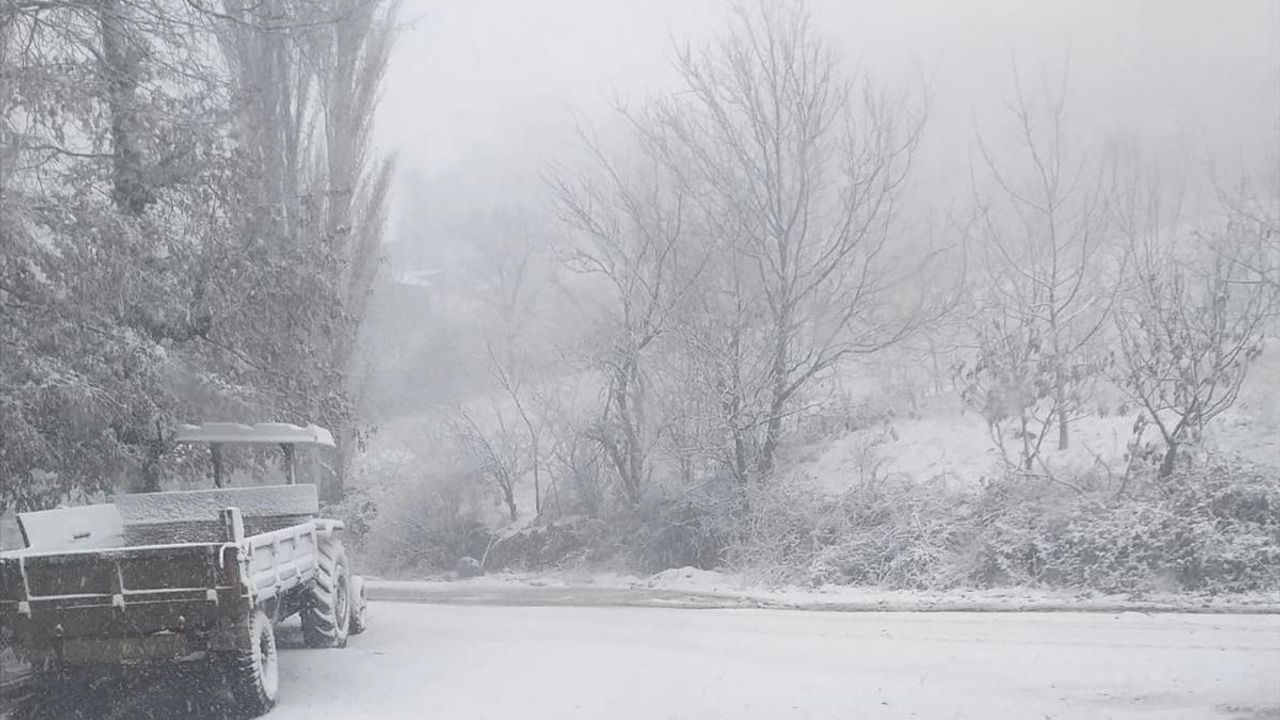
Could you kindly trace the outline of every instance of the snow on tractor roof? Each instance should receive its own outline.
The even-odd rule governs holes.
[[[175,441],[189,443],[252,443],[275,444],[308,444],[335,447],[333,437],[328,430],[313,424],[304,427],[286,423],[260,423],[252,425],[222,422],[213,422],[200,425],[183,425],[179,427],[174,436]]]

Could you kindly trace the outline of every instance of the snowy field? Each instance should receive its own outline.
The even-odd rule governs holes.
[[[1280,713],[1280,616],[832,613],[762,610],[699,610],[620,607],[500,607],[375,603],[376,626],[343,651],[287,650],[282,657],[281,703],[270,720],[437,717],[464,720],[674,719],[773,720],[783,718],[971,718],[992,720],[1134,718],[1271,718]]]

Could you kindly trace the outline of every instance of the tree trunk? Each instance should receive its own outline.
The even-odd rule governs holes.
[[[636,359],[632,356],[617,369],[613,391],[622,433],[615,462],[627,496],[632,504],[638,504],[643,494],[643,484],[645,472],[645,457],[643,433],[643,391]]]
[[[537,463],[538,448],[535,443],[532,454],[534,464],[533,473],[534,477],[535,499],[535,517],[541,517],[543,510],[543,501],[540,478]]]
[[[1177,454],[1179,447],[1177,443],[1170,442],[1165,453],[1159,469],[1158,478],[1165,479],[1171,476],[1176,464]]]
[[[99,0],[99,21],[101,36],[101,71],[105,84],[111,134],[112,198],[118,212],[127,216],[140,216],[154,199],[146,183],[139,140],[141,133],[138,117],[137,94],[142,54],[134,38],[130,38],[127,11],[120,0]],[[160,421],[158,417],[154,419],[157,435],[153,440],[145,429],[140,435],[144,457],[141,468],[140,486],[143,492],[158,492],[161,488],[160,458],[163,453],[163,443],[159,436]]]
[[[779,319],[776,330],[778,334],[775,343],[771,369],[772,383],[769,415],[766,425],[766,434],[759,461],[759,474],[762,479],[771,474],[774,466],[774,457],[779,443],[782,430],[782,413],[786,403],[787,378],[787,365],[790,345],[787,329],[789,322],[789,314],[785,314]]]
[[[1025,415],[1021,418],[1021,438],[1023,447],[1022,454],[1022,459],[1025,471],[1031,471],[1033,467],[1033,459],[1030,444],[1030,437],[1028,429],[1029,425],[1028,421]]]
[[[744,402],[740,370],[741,330],[736,324],[730,334],[729,347],[730,372],[725,381],[726,389],[722,392],[725,415],[732,437],[733,448],[732,465],[734,475],[740,486],[745,486],[749,479],[748,450],[741,425],[741,413]]]
[[[164,446],[161,423],[157,421],[154,427],[155,433],[154,437],[144,437],[142,442],[145,447],[145,456],[141,469],[141,486],[142,492],[149,493],[162,491],[162,474],[160,460],[164,453]]]
[[[138,144],[140,132],[137,117],[137,94],[140,66],[140,50],[127,31],[126,11],[119,0],[100,0],[99,15],[102,45],[102,72],[107,85],[107,96],[111,128],[113,176],[113,199],[120,212],[135,216],[141,214],[153,199],[145,182],[142,164],[142,155]]]
[[[1065,403],[1065,397],[1066,393],[1064,387],[1061,377],[1061,369],[1059,369],[1057,383],[1055,389],[1055,403],[1058,410],[1059,429],[1058,438],[1058,450],[1067,450],[1069,445],[1069,418]]]
[[[149,493],[160,492],[162,488],[161,483],[160,460],[160,454],[152,444],[149,444],[147,451],[147,456],[142,465],[142,492]]]
[[[514,498],[513,489],[509,483],[501,487],[503,498],[508,510],[510,520],[513,522],[517,520],[518,516],[517,506]]]

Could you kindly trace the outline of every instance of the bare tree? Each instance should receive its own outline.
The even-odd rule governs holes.
[[[510,520],[514,522],[520,517],[515,491],[524,470],[522,459],[524,453],[515,430],[506,416],[499,410],[486,419],[491,421],[484,426],[467,410],[459,409],[454,414],[451,427],[452,434],[460,444],[464,451],[479,467],[482,474],[490,480],[506,508]]]
[[[517,208],[502,208],[474,215],[459,230],[474,264],[463,271],[481,294],[476,321],[488,330],[481,333],[480,347],[472,349],[485,374],[483,379],[486,396],[473,399],[470,410],[461,410],[453,427],[456,437],[482,467],[484,476],[493,482],[507,506],[511,521],[519,516],[514,490],[527,477],[532,480],[535,518],[544,514],[548,488],[544,487],[546,464],[544,442],[547,420],[537,390],[539,365],[534,354],[541,329],[537,321],[540,297],[547,281],[546,262],[536,234],[523,211]]]
[[[1269,320],[1274,317],[1280,297],[1257,271],[1261,263],[1276,263],[1276,257],[1258,256],[1258,244],[1280,233],[1280,228],[1229,208],[1227,222],[1212,232],[1195,234],[1186,253],[1177,253],[1178,244],[1168,235],[1177,230],[1172,218],[1164,216],[1156,192],[1149,190],[1130,193],[1124,226],[1133,268],[1132,285],[1114,319],[1119,336],[1116,375],[1121,386],[1145,410],[1144,420],[1157,428],[1165,446],[1158,476],[1167,478],[1174,470],[1181,450],[1200,439],[1207,423],[1234,405],[1251,363],[1263,352]]]
[[[599,443],[591,441],[588,434],[577,428],[570,427],[552,435],[553,440],[549,453],[549,462],[559,477],[563,479],[575,509],[591,517],[598,517],[604,506],[605,498],[607,467]],[[556,502],[559,507],[559,494],[556,490]]]
[[[675,311],[685,299],[707,263],[708,251],[693,244],[690,232],[687,188],[640,143],[648,158],[637,171],[623,168],[603,151],[597,140],[584,132],[579,135],[592,163],[588,169],[574,172],[562,171],[550,179],[561,219],[575,234],[564,251],[565,261],[572,271],[603,280],[607,301],[603,311],[606,345],[592,353],[605,378],[604,403],[599,422],[587,432],[603,447],[618,478],[625,497],[632,503],[639,502],[650,482],[655,423],[647,358],[657,340],[670,329]]]
[[[1258,179],[1244,178],[1237,187],[1219,192],[1219,201],[1226,214],[1225,227],[1209,245],[1216,254],[1230,259],[1238,273],[1237,283],[1255,283],[1274,297],[1280,297],[1280,168],[1280,158],[1272,156],[1268,161],[1273,170],[1269,177]],[[1280,301],[1272,309],[1280,311]]]
[[[527,468],[533,482],[535,515],[543,514],[548,492],[543,443],[548,423],[546,409],[539,385],[547,372],[545,360],[557,334],[545,319],[557,309],[546,291],[553,281],[553,268],[544,233],[527,208],[517,204],[495,207],[469,215],[455,230],[463,261],[458,271],[465,279],[462,283],[476,291],[474,326],[482,328],[476,347],[467,347],[464,351],[475,356],[486,377],[480,378],[488,391],[501,395],[514,411],[527,443]]]
[[[543,452],[544,418],[530,407],[532,388],[528,385],[526,376],[529,366],[528,360],[511,348],[501,357],[492,344],[487,344],[487,368],[502,392],[514,407],[528,441],[527,460],[534,487],[535,515],[540,517],[544,513],[543,462]]]
[[[1082,411],[1092,382],[1102,367],[1091,346],[1107,323],[1118,279],[1104,272],[1108,259],[1104,243],[1107,193],[1103,164],[1072,151],[1068,134],[1066,105],[1067,65],[1056,82],[1044,75],[1039,93],[1028,93],[1015,66],[1015,92],[1009,107],[1013,154],[1000,158],[982,135],[977,138],[982,160],[974,172],[975,213],[972,226],[985,260],[988,282],[978,289],[977,357],[959,368],[967,402],[983,411],[1001,448],[1005,424],[1012,422],[1020,447],[1020,466],[1030,471],[1048,434],[1056,428],[1058,449],[1068,449],[1071,423]],[[982,172],[993,187],[992,200],[977,186]]]
[[[721,250],[692,311],[700,318],[686,335],[706,361],[704,379],[730,437],[726,447],[728,464],[740,481],[771,475],[787,417],[805,386],[849,356],[874,352],[908,337],[928,314],[924,304],[899,294],[892,261],[905,259],[893,250],[894,222],[923,124],[923,113],[912,117],[903,100],[843,74],[838,58],[822,40],[804,1],[748,0],[735,5],[731,30],[718,42],[702,49],[680,48],[675,61],[685,88],[658,106],[649,140],[669,165],[689,180],[702,232]],[[900,263],[905,275],[918,266],[919,258]],[[899,302],[910,309],[899,314],[889,310]]]

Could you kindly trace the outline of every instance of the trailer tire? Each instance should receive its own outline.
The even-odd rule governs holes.
[[[368,628],[367,601],[364,579],[359,576],[351,576],[352,602],[349,629],[349,635],[357,635],[362,633]]]
[[[267,713],[275,706],[279,690],[278,657],[274,632],[270,618],[260,609],[255,609],[250,617],[248,629],[250,647],[246,650],[229,654],[225,659],[225,673],[233,696],[240,709],[251,717],[256,717]]]
[[[329,540],[318,543],[316,576],[311,586],[310,594],[301,612],[302,629],[306,646],[314,648],[345,648],[349,632],[352,609],[351,577],[345,551],[340,541]]]

